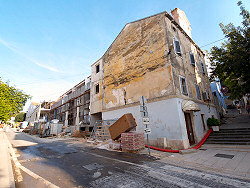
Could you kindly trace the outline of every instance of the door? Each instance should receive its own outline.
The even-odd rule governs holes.
[[[193,131],[192,126],[191,116],[190,113],[184,113],[185,117],[186,125],[187,132],[190,145],[193,145],[195,143]]]

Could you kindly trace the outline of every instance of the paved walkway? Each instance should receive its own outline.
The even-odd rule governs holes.
[[[12,168],[10,157],[8,149],[8,140],[5,134],[1,128],[0,130],[0,160],[1,158],[0,167],[0,188],[10,188],[8,187],[14,188],[15,186],[15,185]]]
[[[208,144],[204,144],[201,148],[196,151],[198,152],[187,154],[161,154],[153,151],[153,155],[160,156],[162,162],[174,164],[187,167],[203,170],[205,171],[221,173],[240,178],[250,179],[250,145],[222,145]],[[221,126],[220,129],[231,129],[246,128],[250,128],[250,115],[245,114],[239,115],[235,109],[229,111],[228,118],[224,118],[226,123]]]
[[[226,118],[224,118],[225,122],[226,123],[221,125],[220,129],[231,129],[246,128],[250,128],[250,115],[246,114],[244,110],[243,109],[242,115],[239,115],[237,109],[229,109],[228,112],[228,114],[226,114]]]
[[[235,177],[241,178],[250,179],[250,147],[237,147],[239,148],[227,146],[226,148],[219,145],[215,145],[212,147],[208,145],[203,145],[197,152],[189,154],[173,154],[167,157],[161,159],[162,162],[179,165],[181,166],[188,167],[210,172],[215,172],[229,175]]]

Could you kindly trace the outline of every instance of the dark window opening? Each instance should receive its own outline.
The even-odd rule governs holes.
[[[81,132],[82,131],[85,131],[86,129],[86,127],[80,127]]]
[[[99,84],[97,84],[96,87],[96,94],[100,93],[99,92]]]
[[[186,81],[184,77],[180,77],[181,90],[182,94],[187,95],[188,95]]]
[[[201,63],[201,65],[202,73],[205,74],[205,68],[203,63]]]
[[[89,132],[92,132],[94,127],[89,127]]]
[[[98,65],[100,64],[96,65],[96,72],[97,74],[100,70],[100,65]]]

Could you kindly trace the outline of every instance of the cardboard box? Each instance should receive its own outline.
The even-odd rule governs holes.
[[[127,113],[129,114],[125,114],[120,118],[112,125],[109,128],[109,132],[112,140],[116,140],[120,138],[122,133],[127,132],[136,127],[137,125],[133,116],[131,113]]]

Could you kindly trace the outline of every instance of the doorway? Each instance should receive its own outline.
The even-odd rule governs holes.
[[[190,145],[190,146],[194,144],[195,144],[194,136],[193,131],[191,117],[190,113],[188,113],[184,112],[185,117],[186,125],[187,132]]]

